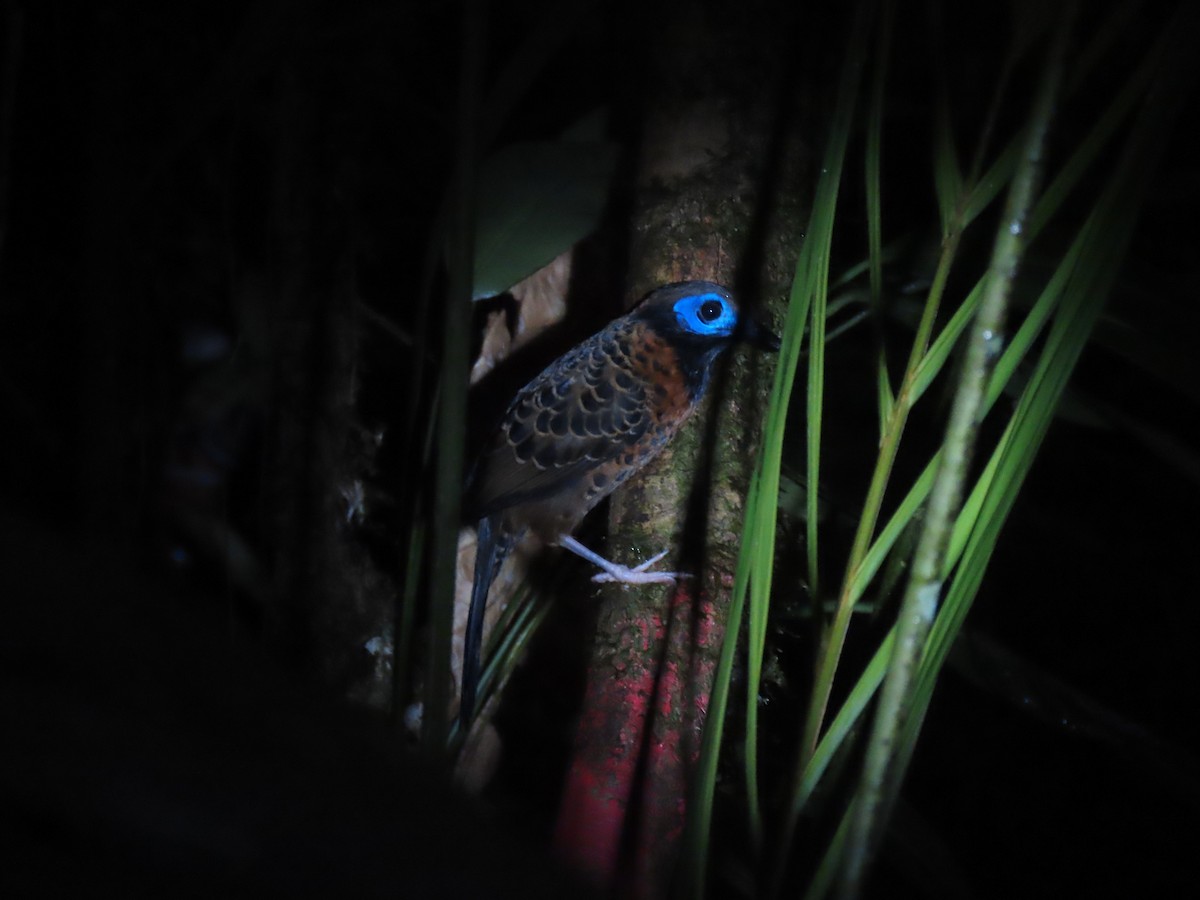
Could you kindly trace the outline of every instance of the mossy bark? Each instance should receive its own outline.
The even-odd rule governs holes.
[[[632,565],[668,546],[673,568],[693,575],[673,589],[612,586],[603,593],[582,716],[559,824],[558,841],[566,853],[598,881],[626,896],[659,897],[668,890],[684,820],[688,781],[697,752],[720,648],[742,524],[743,502],[759,444],[760,426],[774,360],[756,349],[738,348],[718,374],[701,409],[657,460],[612,499],[609,557]],[[781,22],[688,15],[664,18],[650,71],[633,218],[629,296],[632,301],[661,283],[704,278],[733,286],[743,309],[770,326],[778,326],[801,237],[808,154],[798,135],[793,73],[774,35],[785,31]],[[752,33],[728,40],[731,29]]]

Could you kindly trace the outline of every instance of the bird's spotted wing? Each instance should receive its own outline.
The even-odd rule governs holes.
[[[604,471],[643,443],[651,424],[646,402],[653,390],[636,371],[630,351],[632,337],[626,319],[617,321],[557,360],[522,390],[509,408],[498,435],[483,459],[475,498],[480,516],[514,506],[572,492],[579,487],[580,517],[622,480]]]

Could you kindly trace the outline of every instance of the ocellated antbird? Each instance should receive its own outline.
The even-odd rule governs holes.
[[[717,358],[738,339],[777,351],[780,339],[742,313],[728,289],[712,282],[694,281],[662,286],[648,295],[638,306],[556,360],[519,391],[476,465],[468,490],[469,505],[478,522],[477,556],[465,638],[460,717],[464,731],[472,716],[479,676],[484,608],[493,577],[515,544],[530,531],[581,556],[603,569],[593,580],[632,583],[674,583],[676,573],[649,570],[667,551],[632,569],[609,561],[583,546],[570,535],[592,508],[662,451],[702,400]]]

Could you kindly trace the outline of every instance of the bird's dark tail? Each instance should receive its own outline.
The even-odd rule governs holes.
[[[472,592],[465,632],[459,717],[461,732],[465,734],[473,716],[481,668],[482,633],[488,593],[493,579],[514,544],[512,538],[502,532],[499,517],[485,517],[479,521],[477,532],[477,549]]]

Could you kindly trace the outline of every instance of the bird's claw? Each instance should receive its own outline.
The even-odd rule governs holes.
[[[591,562],[603,571],[592,577],[593,582],[600,583],[647,584],[675,584],[677,580],[691,577],[684,573],[647,571],[649,567],[658,562],[667,554],[666,550],[633,568],[609,560],[590,550],[569,534],[559,535],[557,543],[564,548]]]
[[[602,567],[603,571],[593,576],[592,581],[596,583],[616,583],[640,585],[649,584],[665,584],[674,585],[677,580],[690,578],[687,573],[669,572],[653,572],[647,570],[666,556],[669,551],[665,550],[633,568],[606,560],[607,566]]]

